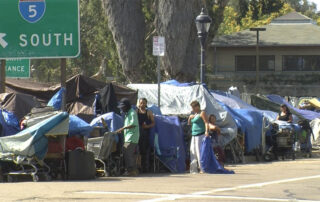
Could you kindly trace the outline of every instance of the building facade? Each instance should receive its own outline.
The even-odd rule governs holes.
[[[257,71],[257,52],[256,48],[257,40],[257,35],[256,31],[245,30],[234,34],[216,37],[210,45],[207,61],[209,67],[213,68],[211,73],[206,75],[209,85],[213,88],[225,90],[232,85],[237,87],[243,92],[252,93],[256,92],[266,94],[276,94],[294,96],[320,96],[320,91],[318,92],[320,85],[320,27],[315,24],[310,18],[296,12],[293,12],[275,19],[269,25],[263,26],[267,30],[259,32],[259,71]]]

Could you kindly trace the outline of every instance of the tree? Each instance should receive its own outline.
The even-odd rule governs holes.
[[[262,25],[266,25],[270,23],[275,18],[293,11],[293,10],[290,6],[290,5],[285,3],[279,10],[273,10],[275,11],[269,14],[262,14],[264,15],[259,14],[259,16],[258,20],[255,20],[253,16],[254,16],[254,9],[256,8],[250,7],[245,16],[245,17],[242,18],[240,23],[236,22],[239,15],[235,10],[233,7],[229,6],[226,7],[224,11],[224,19],[219,28],[219,35],[229,34],[253,27],[257,27]]]
[[[108,26],[112,33],[114,41],[116,45],[120,62],[125,76],[129,82],[141,82],[141,72],[139,67],[144,59],[145,35],[145,31],[146,27],[144,13],[143,15],[141,1],[139,0],[104,0],[105,10],[106,15],[108,20]]]
[[[71,66],[79,68],[84,75],[90,76],[97,71],[108,50],[107,43],[109,31],[107,27],[107,19],[103,13],[102,4],[100,0],[81,0],[80,8],[81,36],[81,56],[75,60],[71,60]]]
[[[300,12],[305,15],[315,20],[318,18],[319,18],[319,14],[317,12],[316,8],[316,4],[312,2],[311,4],[308,0],[285,0],[292,8],[298,12]]]
[[[165,0],[167,1],[157,0],[156,19],[156,29],[158,34],[165,37],[166,41],[166,53],[164,57],[162,57],[161,61],[163,69],[167,78],[180,80],[181,81],[191,81],[195,79],[195,73],[197,65],[197,53],[198,49],[196,48],[198,44],[196,35],[195,18],[200,12],[200,8],[199,1],[195,0]]]

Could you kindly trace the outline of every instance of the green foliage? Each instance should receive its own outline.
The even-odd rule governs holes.
[[[257,20],[253,20],[252,16],[252,12],[249,8],[249,10],[247,14],[241,21],[241,30],[243,29],[247,29],[251,27],[258,27],[264,25],[270,24],[273,19],[281,16],[288,13],[293,11],[293,9],[288,4],[284,4],[283,7],[276,12],[273,12],[269,14],[260,15],[259,19]]]
[[[37,81],[51,83],[49,82],[54,82],[59,80],[60,70],[59,65],[60,67],[60,63],[59,60],[55,59],[51,59],[49,60],[32,60],[31,63],[31,75],[34,79],[35,77]]]
[[[240,14],[231,6],[227,6],[224,11],[224,19],[219,28],[218,34],[220,35],[229,34],[253,27],[256,27],[268,24],[275,18],[293,11],[293,10],[288,3],[280,4],[273,4],[272,8],[267,9],[262,6],[264,1],[260,1],[262,2],[260,7],[258,6],[258,9],[253,6],[253,5],[259,5],[259,3],[260,2],[256,1],[258,4],[253,4],[250,2],[249,8],[245,16],[241,18],[240,22],[239,23],[237,19],[239,18]],[[257,20],[254,18],[258,17],[258,19]],[[279,5],[283,5],[280,8]]]
[[[75,60],[71,60],[71,66],[79,68],[84,75],[91,75],[97,72],[103,58],[107,51],[107,40],[108,35],[107,20],[103,13],[102,6],[102,2],[99,0],[81,0],[80,8],[81,36],[81,56]]]
[[[224,17],[223,22],[220,26],[218,32],[219,35],[229,34],[240,31],[241,27],[239,23],[238,22],[238,14],[233,7],[229,6],[227,6],[224,11]]]

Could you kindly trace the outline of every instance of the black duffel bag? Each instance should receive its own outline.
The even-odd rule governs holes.
[[[67,166],[67,178],[70,180],[83,180],[94,179],[96,175],[96,167],[94,155],[92,152],[81,150],[83,149],[75,149],[77,150],[67,152],[66,158]]]

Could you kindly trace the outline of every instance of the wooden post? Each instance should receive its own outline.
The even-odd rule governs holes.
[[[259,56],[260,58],[259,47],[260,43],[259,34],[260,31],[266,31],[266,28],[250,28],[250,31],[252,31],[256,32],[256,93],[259,93],[260,87],[260,65],[259,58],[260,60]]]
[[[5,89],[6,77],[6,60],[2,59],[1,62],[0,77],[0,93],[5,93]]]
[[[259,49],[259,30],[257,30],[256,37],[257,37],[256,40],[256,93],[259,93],[260,87],[260,65],[259,58],[260,60],[259,56],[260,58]]]
[[[62,58],[60,61],[61,73],[60,72],[61,76],[61,88],[64,88],[65,90],[62,97],[62,102],[61,109],[62,111],[66,111],[66,58]]]

